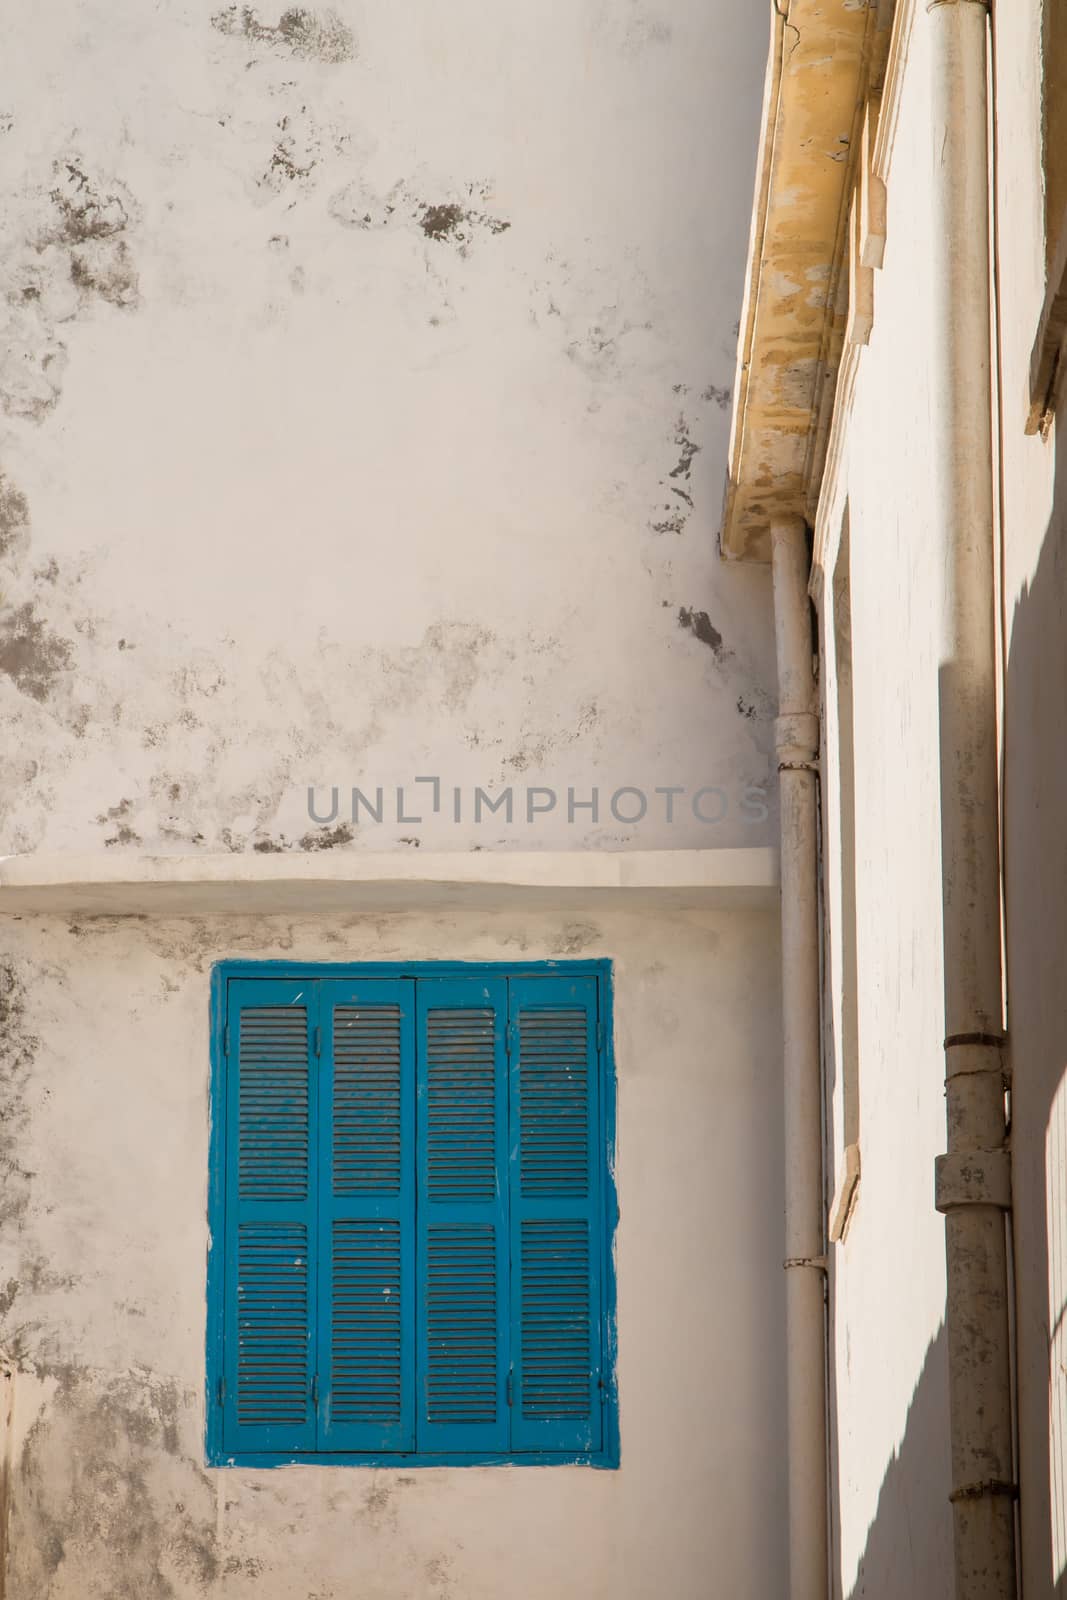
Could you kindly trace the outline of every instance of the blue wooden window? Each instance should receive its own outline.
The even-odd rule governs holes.
[[[610,1057],[610,966],[601,963],[547,963],[518,969],[492,965],[314,967],[227,963],[214,970],[206,1453],[210,1464],[272,1465],[308,1460],[339,1464],[618,1463],[614,1370],[613,1183],[614,1078]]]

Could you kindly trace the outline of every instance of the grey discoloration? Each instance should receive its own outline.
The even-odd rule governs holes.
[[[254,7],[232,5],[215,14],[211,19],[212,27],[226,36],[284,51],[299,59],[338,64],[356,57],[357,46],[354,32],[333,9],[316,12],[302,7],[292,7],[282,13],[276,25],[261,22]]]
[[[553,956],[568,957],[576,956],[600,939],[601,931],[595,924],[576,922],[567,924],[562,931],[552,942],[552,952]]]
[[[28,602],[0,610],[0,673],[6,674],[20,691],[41,702],[48,699],[60,675],[72,665],[72,648],[70,642],[53,633],[37,613],[34,603]]]
[[[702,392],[701,398],[706,402],[714,403],[721,411],[725,411],[729,408],[732,396],[731,387],[719,387],[713,384],[709,384]]]
[[[702,643],[708,646],[717,661],[722,663],[728,654],[721,635],[711,622],[707,612],[681,607],[678,612],[678,623],[680,627],[690,632]]]
[[[748,720],[755,720],[757,715],[757,707],[753,704],[749,702],[741,695],[739,695],[736,702],[737,710],[742,717]]]
[[[11,561],[23,554],[29,542],[30,517],[27,499],[5,474],[0,473],[0,561]]]
[[[98,815],[96,819],[98,823],[104,825],[128,816],[133,807],[133,801],[128,798],[123,798],[116,805],[109,808],[104,812]]]
[[[71,282],[88,294],[95,294],[118,307],[136,306],[139,296],[137,276],[124,235],[130,224],[134,205],[123,186],[114,181],[92,180],[78,160],[70,159],[55,163],[55,184],[50,193],[55,219],[44,235],[44,242],[59,245],[69,252]]]
[[[0,364],[0,403],[7,414],[42,423],[60,400],[68,353],[59,329],[85,314],[99,299],[125,311],[139,304],[138,276],[127,240],[140,212],[128,189],[117,178],[95,175],[78,154],[68,154],[52,162],[49,180],[27,189],[18,226],[23,243],[15,246],[0,266],[0,284],[8,309],[8,322]]]
[[[280,116],[275,126],[273,149],[265,167],[257,179],[258,188],[267,195],[277,195],[291,190],[308,191],[312,188],[315,172],[320,163],[323,141],[317,124],[304,105]]]
[[[693,460],[700,450],[700,446],[693,442],[688,433],[688,425],[684,414],[679,416],[675,431],[675,442],[680,452],[677,464],[670,472],[670,478],[688,480],[690,476]]]
[[[55,1385],[54,1393],[27,1436],[15,1472],[9,1571],[13,1594],[41,1597],[74,1593],[84,1572],[107,1570],[107,1600],[141,1600],[208,1593],[220,1574],[213,1489],[207,1474],[195,1465],[195,1396],[141,1369],[119,1375],[60,1365],[37,1369],[36,1377]]]
[[[0,1091],[4,1112],[0,1119],[0,1224],[9,1229],[17,1226],[28,1208],[30,1175],[22,1164],[22,1145],[29,1118],[26,1102],[27,1078],[41,1042],[26,1024],[26,997],[23,976],[13,962],[0,963]]]
[[[462,253],[471,242],[476,231],[484,231],[494,235],[502,233],[510,228],[510,222],[473,209],[466,209],[455,203],[424,205],[419,218],[419,225],[427,239],[454,244]]]
[[[121,824],[114,835],[104,840],[105,846],[126,845],[138,845],[142,843],[141,837],[129,825]]]
[[[333,828],[326,827],[307,832],[299,841],[299,848],[306,851],[322,851],[350,844],[354,838],[353,828],[347,824],[339,824]]]
[[[417,227],[425,239],[435,244],[451,246],[460,256],[467,257],[478,235],[498,236],[512,227],[509,221],[491,214],[484,206],[493,192],[490,183],[471,183],[466,185],[461,195],[430,201],[420,196],[412,186],[402,181],[383,194],[370,189],[362,180],[354,180],[333,195],[329,203],[330,215],[344,226],[365,231],[379,230],[396,223]]]

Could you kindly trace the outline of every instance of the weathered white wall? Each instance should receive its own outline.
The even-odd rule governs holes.
[[[830,1247],[831,1397],[836,1480],[833,1493],[835,1595],[875,1600],[952,1594],[949,1455],[944,1337],[944,1228],[933,1204],[934,1160],[945,1147],[936,637],[939,575],[932,557],[927,514],[933,466],[928,438],[931,308],[915,264],[929,259],[931,146],[925,11],[918,6],[888,184],[888,238],[884,267],[875,277],[875,319],[869,347],[862,353],[841,468],[822,507],[829,533],[821,607],[823,641],[833,636],[831,582],[846,506],[850,533],[854,726],[858,1104],[849,1109],[859,1128],[861,1178],[846,1240]],[[846,1115],[841,1063],[829,1055],[829,1200],[841,1179]],[[823,651],[829,820],[836,827],[836,689],[831,652]],[[835,838],[827,852],[832,872],[840,862]],[[831,948],[831,971],[840,974],[840,952]]]
[[[833,1250],[833,1371],[840,1481],[837,1491],[839,1592],[879,1600],[905,1593],[951,1593],[942,1223],[933,1208],[933,1158],[944,1146],[935,625],[939,583],[928,532],[931,308],[919,264],[931,257],[929,179],[935,151],[928,101],[927,17],[917,5],[889,178],[888,240],[884,268],[875,275],[875,329],[860,364],[842,472],[827,494],[827,525],[835,528],[848,501],[853,565],[859,937],[861,1185],[857,1211],[845,1245]],[[995,11],[998,430],[999,533],[1007,1015],[1011,1041],[1022,1571],[1027,1600],[1067,1594],[1067,1388],[1065,1382],[1067,1147],[1067,1013],[1064,984],[1067,776],[1064,754],[1067,581],[1067,467],[1056,427],[1047,441],[1025,435],[1030,357],[1045,294],[1040,0]],[[843,1121],[839,1085],[834,1085],[831,1122],[835,1132]]]
[[[59,0],[45,10],[17,7],[7,34],[0,287],[11,319],[0,367],[0,716],[0,826],[4,848],[278,849],[350,841],[349,787],[386,788],[385,821],[356,829],[356,847],[757,844],[773,837],[773,818],[740,808],[745,786],[766,784],[773,687],[766,573],[722,568],[715,553],[767,20],[745,0],[548,0],[516,5],[338,0],[335,9],[263,9],[211,0]],[[561,795],[555,813],[533,824],[470,819],[473,789],[550,783]],[[308,822],[307,785],[342,789],[340,816],[328,834]],[[619,785],[645,790],[649,817],[631,827],[607,809]],[[420,774],[449,786],[436,816],[409,789]],[[566,817],[566,787],[584,797],[601,787],[601,816]],[[419,827],[397,821],[395,786],[404,784]],[[686,787],[673,824],[655,786]],[[688,800],[704,784],[725,791],[704,801],[697,821]],[[452,821],[451,786],[464,789],[463,822]]]
[[[551,0],[515,5],[338,0],[334,9],[260,9],[213,0],[60,0],[12,16],[7,32],[0,292],[9,315],[0,380],[0,851],[184,851],[762,844],[774,837],[773,797],[744,806],[745,788],[767,786],[774,687],[767,573],[721,566],[716,543],[767,22],[746,0]],[[0,1001],[6,1213],[0,1343],[16,1364],[8,1595],[14,1600],[462,1597],[771,1595],[783,1591],[780,1111],[775,919],[756,915],[528,915],[514,913],[352,920],[6,922]],[[568,955],[618,960],[621,1470],[207,1471],[202,1468],[209,962],[227,955],[352,959]],[[471,818],[473,791],[515,789],[516,823]],[[385,821],[352,828],[346,790],[384,788]],[[624,784],[648,796],[648,818],[633,825],[610,815],[610,794]],[[557,808],[532,825],[522,820],[527,785],[553,786]],[[341,813],[316,827],[306,812],[310,784],[323,814],[336,784]],[[440,810],[411,783],[419,775],[441,779]],[[598,787],[601,815],[566,812]]]
[[[712,1593],[759,1599],[784,1592],[782,1433],[781,1145],[776,918],[768,913],[596,914],[587,919],[503,913],[370,919],[165,921],[26,919],[3,930],[4,1158],[13,1165],[0,1240],[6,1349],[17,1359],[8,1600],[145,1600],[149,1596],[404,1600],[411,1595],[496,1600],[548,1593],[562,1600],[645,1600],[654,1593],[695,1600]],[[616,961],[619,1227],[617,1243],[622,1468],[366,1470],[307,1467],[260,1471],[203,1468],[209,969],[216,958],[423,959],[442,955],[479,960],[611,955]]]
[[[1003,422],[1004,803],[1008,1014],[1013,1072],[1012,1105],[1022,1548],[1024,1592],[1028,1600],[1047,1600],[1067,1594],[1067,1254],[1064,1225],[1067,1214],[1067,1141],[1064,1136],[1067,1044],[1064,963],[1067,934],[1063,890],[1067,875],[1063,820],[1067,812],[1065,748],[1067,661],[1067,467],[1062,416],[1047,440],[1024,435],[1030,356],[1046,291],[1042,153],[1042,5],[1026,0],[998,15],[996,66],[1000,97],[997,203],[1001,294],[1000,351]]]

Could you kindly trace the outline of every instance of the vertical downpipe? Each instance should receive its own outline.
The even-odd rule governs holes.
[[[1014,1600],[1016,1593],[1015,1523],[1006,1223],[1011,1200],[1004,1096],[994,598],[994,493],[992,435],[989,152],[987,126],[987,0],[927,0],[932,62],[934,383],[932,426],[936,476],[932,560],[942,582],[939,683],[947,1152],[936,1164],[936,1205],[945,1216],[952,1491],[957,1600]]]
[[[782,517],[772,524],[772,564],[779,700],[775,732],[780,794],[783,1049],[785,1125],[786,1259],[790,1600],[826,1600],[828,1585],[825,1324],[825,1258],[822,1182],[822,1118],[819,1040],[819,956],[817,850],[817,779],[818,725],[808,584],[808,554],[805,524],[800,517]]]

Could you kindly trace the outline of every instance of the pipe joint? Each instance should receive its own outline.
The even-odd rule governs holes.
[[[964,1077],[987,1075],[1007,1081],[1002,1053],[1007,1039],[1001,1034],[965,1033],[948,1036],[944,1042],[946,1057],[946,1085],[950,1085],[956,1080]]]
[[[951,1503],[993,1497],[1005,1497],[1018,1500],[1019,1490],[1017,1483],[993,1478],[967,1483],[956,1488],[948,1495]]]
[[[939,1156],[935,1163],[935,1208],[942,1213],[969,1207],[992,1207],[1006,1211],[1011,1209],[1011,1164],[1009,1151],[1004,1148],[989,1150],[951,1152]]]
[[[793,712],[780,715],[775,722],[775,748],[781,760],[791,759],[810,762],[818,750],[819,738],[819,719],[815,714],[806,712]]]
[[[981,10],[987,12],[991,12],[991,0],[927,0],[926,9],[929,13],[941,8],[953,6],[972,5]]]

